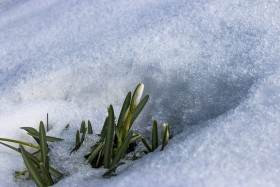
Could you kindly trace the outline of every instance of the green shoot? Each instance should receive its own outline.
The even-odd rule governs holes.
[[[158,130],[157,121],[154,120],[152,131],[152,150],[155,150],[158,146]]]
[[[114,110],[112,105],[109,106],[108,111],[108,115],[104,123],[101,133],[99,134],[100,138],[98,142],[92,146],[92,152],[84,156],[87,158],[86,163],[90,163],[94,167],[99,167],[103,166],[109,170],[103,175],[104,177],[109,175],[113,172],[115,172],[116,168],[123,163],[122,161],[127,153],[133,150],[136,145],[136,141],[140,139],[144,144],[148,150],[148,152],[154,151],[158,146],[158,133],[156,120],[153,125],[152,140],[152,148],[141,135],[137,134],[133,134],[132,128],[133,124],[144,108],[148,101],[149,97],[148,94],[141,99],[144,89],[144,84],[139,84],[133,93],[129,92],[126,97],[123,103],[117,122],[115,122]]]
[[[37,186],[41,187],[46,186],[50,186],[54,184],[52,176],[58,180],[64,175],[49,165],[49,158],[48,153],[49,151],[47,141],[59,141],[63,140],[59,138],[46,136],[46,132],[45,127],[42,121],[40,123],[39,131],[33,128],[29,127],[23,127],[22,129],[26,130],[28,134],[36,140],[39,145],[38,146],[30,143],[11,139],[1,138],[0,139],[0,144],[5,146],[17,152],[21,153],[23,159],[27,169],[16,173],[15,177],[29,173],[29,178],[34,180]],[[31,147],[37,150],[30,153],[24,149],[23,145]],[[2,142],[3,141],[19,144],[19,148],[12,146]]]
[[[168,143],[168,140],[170,135],[170,131],[169,126],[167,123],[164,123],[163,126],[163,134],[162,145],[161,152]]]
[[[85,123],[85,121],[82,121],[81,125],[80,126],[80,130],[77,130],[76,133],[76,140],[75,147],[71,150],[70,155],[73,152],[78,150],[83,143],[85,139],[85,137],[87,130]],[[92,134],[92,127],[90,122],[88,119],[88,132],[91,132]],[[80,137],[80,133],[82,133],[81,139]]]
[[[111,164],[112,156],[113,147],[114,133],[115,126],[114,121],[114,111],[112,106],[111,104],[108,110],[109,114],[108,118],[108,122],[106,131],[106,135],[104,151],[104,167],[106,168],[110,168]]]
[[[156,150],[158,147],[159,146],[158,141],[158,130],[157,123],[155,120],[153,123],[152,133],[151,138],[152,136],[152,146],[149,145],[146,140],[142,137],[141,140],[144,145],[146,148],[148,152],[152,152]],[[163,126],[162,144],[161,152],[165,147],[168,143],[168,141],[170,137],[170,128],[168,124],[166,123],[164,123]]]
[[[93,134],[93,131],[92,126],[90,120],[88,120],[88,134]]]
[[[145,147],[147,148],[148,152],[152,152],[153,150],[152,149],[144,138],[142,136],[141,140]]]
[[[32,161],[29,157],[27,153],[22,145],[20,145],[20,151],[21,153],[26,166],[31,176],[37,185],[38,187],[42,187],[46,186],[46,185],[40,174],[40,172],[36,166],[34,165]]]

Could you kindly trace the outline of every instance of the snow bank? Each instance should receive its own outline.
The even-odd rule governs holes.
[[[279,63],[280,5],[278,1],[191,1],[170,0],[162,1],[143,0],[139,1],[65,1],[51,0],[46,2],[33,0],[27,1],[1,0],[0,8],[0,137],[27,139],[24,132],[18,129],[22,126],[38,126],[40,120],[44,120],[48,111],[52,128],[49,134],[65,136],[66,141],[59,145],[55,145],[52,154],[54,164],[69,175],[55,186],[85,186],[89,185],[108,186],[273,186],[279,185],[280,156],[279,139],[280,88]],[[118,176],[105,180],[100,177],[102,170],[95,170],[82,163],[82,151],[75,154],[71,161],[65,150],[71,150],[74,140],[74,132],[82,120],[91,119],[96,132],[100,132],[106,113],[106,108],[110,103],[119,107],[128,91],[133,89],[140,82],[145,83],[145,92],[151,96],[147,107],[138,121],[137,130],[149,133],[152,118],[169,123],[173,132],[173,138],[165,151],[152,153],[137,161],[121,167]],[[13,182],[13,171],[22,169],[24,166],[19,155],[1,146],[0,151],[0,186],[31,186],[27,181]],[[68,135],[62,130],[67,123],[71,124]]]

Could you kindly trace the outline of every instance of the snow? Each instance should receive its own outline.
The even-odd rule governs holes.
[[[46,113],[49,113],[51,128],[50,135],[63,136],[66,140],[60,144],[53,144],[51,155],[53,164],[68,175],[55,186],[173,186],[277,186],[280,182],[280,91],[280,2],[271,0],[235,0],[188,1],[178,0],[144,0],[138,1],[122,0],[70,1],[0,0],[0,137],[30,140],[19,127],[26,126],[38,127],[39,121],[46,120]],[[109,104],[113,104],[118,112],[128,90],[132,91],[141,81],[145,84],[144,94],[150,94],[150,99],[135,128],[145,134],[149,133],[152,119],[158,119],[160,123],[166,122],[170,124],[173,137],[164,151],[157,151],[120,167],[117,176],[107,179],[100,178],[105,169],[96,170],[85,164],[82,159],[84,148],[69,157],[69,153],[74,143],[75,131],[83,120],[91,119],[95,133],[101,130]],[[16,153],[0,145],[0,186],[31,186],[35,183],[20,180],[16,183],[13,179],[13,171],[24,169],[22,158]],[[62,130],[70,122],[69,134]],[[91,136],[86,140],[85,145],[97,137]]]

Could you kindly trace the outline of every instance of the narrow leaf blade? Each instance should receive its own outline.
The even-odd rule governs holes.
[[[125,119],[126,115],[126,114],[129,109],[131,98],[131,92],[129,92],[126,97],[121,110],[118,120],[117,125],[118,130],[120,130],[121,129]]]
[[[35,134],[39,133],[37,130],[31,127],[22,127],[20,128],[28,132],[29,133]]]
[[[132,115],[130,123],[130,127],[131,127],[133,123],[139,115],[141,111],[142,111],[146,104],[149,98],[149,95],[146,95],[137,106],[133,112]]]
[[[10,139],[4,138],[0,138],[0,141],[4,141],[9,142],[16,143],[24,145],[37,149],[39,149],[39,146],[37,146],[31,143],[21,141],[17,140]]]
[[[93,131],[92,126],[90,120],[88,120],[88,134],[93,134]]]
[[[2,142],[0,142],[0,144],[1,144],[7,147],[16,151],[19,151],[18,148],[11,146]]]
[[[50,174],[58,179],[60,179],[63,175],[62,173],[52,167],[50,167],[49,170]],[[26,152],[27,155],[32,161],[33,162],[39,167],[39,165],[40,161],[34,156],[28,152]],[[16,147],[14,150],[20,153],[21,153],[20,149],[16,149]]]
[[[31,127],[22,127],[20,128],[28,132],[28,134],[32,136],[38,144],[39,144],[39,138],[37,137],[35,137],[30,134],[38,134],[39,136],[39,132],[35,129]]]
[[[76,146],[79,146],[80,144],[80,133],[78,129],[76,132]]]
[[[145,147],[147,148],[148,152],[152,152],[152,149],[144,138],[142,136],[141,140]]]
[[[46,134],[44,125],[42,121],[41,120],[39,129],[40,137],[40,143],[41,157],[44,164],[44,166],[47,170],[49,168],[48,163],[47,156],[48,158],[48,147],[46,139]]]
[[[100,136],[100,140],[99,141],[101,142],[105,140],[106,134],[107,125],[108,121],[108,117],[107,116],[104,122],[103,128],[102,128]]]
[[[46,136],[46,140],[50,142],[54,142],[63,141],[64,139],[59,138],[50,136]],[[28,133],[29,135],[35,138],[38,138],[39,140],[40,136],[39,132],[35,134],[33,133]]]
[[[34,180],[37,185],[37,186],[42,187],[46,186],[46,185],[41,177],[39,172],[36,167],[33,163],[31,159],[29,157],[27,153],[22,145],[20,145],[20,151],[21,153],[26,166],[29,171],[30,174]]]
[[[117,168],[118,167],[121,165],[125,164],[125,162],[121,162],[117,164],[112,167],[106,172],[103,174],[103,177],[107,178],[107,176],[108,178],[113,171],[114,173]]]
[[[96,148],[97,149],[94,149],[92,153],[90,155],[86,161],[86,163],[91,163],[98,154],[102,149],[104,146],[105,142],[103,142],[99,144]]]
[[[133,135],[129,143],[130,144],[136,141],[142,137],[142,136],[138,134],[134,134],[136,135]]]
[[[109,110],[108,122],[106,130],[106,135],[104,151],[104,167],[106,168],[110,168],[111,164],[112,156],[113,145],[114,135],[114,127],[115,129],[114,120],[114,111],[112,105],[110,105]]]
[[[81,139],[80,145],[81,144],[84,142],[86,133],[87,132],[83,132]]]
[[[170,132],[169,125],[166,123],[164,123],[163,126],[163,134],[162,145],[161,152],[168,143],[169,137],[170,136]]]
[[[58,179],[60,179],[63,175],[62,173],[50,166],[49,169],[50,174]],[[30,159],[39,167],[39,165],[40,161],[34,156],[27,152],[26,152]]]
[[[152,150],[154,151],[158,146],[158,127],[157,122],[155,119],[153,123],[152,134]]]
[[[122,143],[122,144],[119,149],[118,149],[116,154],[113,160],[112,165],[113,166],[120,162],[120,161],[123,157],[123,156],[125,153],[129,145],[129,143],[133,135],[133,131],[130,131],[127,136]]]
[[[82,133],[86,132],[85,121],[82,121],[80,128],[80,133]]]
[[[44,163],[40,162],[40,169],[42,176],[43,179],[45,184],[48,186],[50,186],[54,184],[54,182],[51,177],[49,173],[46,168],[45,169]]]
[[[79,149],[81,144],[80,139],[80,133],[78,129],[76,132],[76,140],[75,147],[71,150],[70,154],[75,151]]]

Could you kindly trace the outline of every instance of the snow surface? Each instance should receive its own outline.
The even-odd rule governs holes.
[[[276,0],[202,0],[194,1],[172,0],[121,0],[69,1],[50,0],[46,1],[28,0],[0,0],[0,137],[30,140],[19,127],[26,126],[38,127],[39,121],[45,119],[48,111],[52,128],[49,134],[62,136],[67,140],[60,144],[54,144],[51,154],[54,164],[68,176],[54,186],[165,186],[214,186],[278,186],[280,182],[280,48],[280,2]],[[82,150],[69,156],[68,152],[73,146],[75,131],[82,120],[92,119],[94,131],[99,133],[106,115],[106,108],[111,103],[119,109],[127,92],[133,89],[140,82],[145,83],[145,93],[150,94],[150,100],[145,110],[138,120],[136,128],[144,133],[149,133],[152,119],[157,119],[161,122],[168,122],[171,126],[173,138],[163,152],[157,151],[146,156],[139,160],[120,167],[118,175],[109,179],[102,179],[101,175],[104,170],[96,170],[83,163]],[[20,155],[0,145],[0,186],[31,186],[35,183],[13,180],[13,171],[23,169],[24,165]],[[62,130],[70,122],[69,134]],[[89,137],[86,143],[96,137]]]

